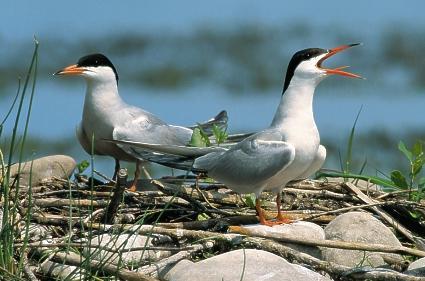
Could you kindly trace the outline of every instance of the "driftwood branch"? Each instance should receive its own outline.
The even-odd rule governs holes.
[[[126,169],[120,169],[118,172],[117,176],[117,180],[115,190],[114,192],[104,215],[101,220],[107,223],[110,224],[113,222],[119,206],[122,201],[123,195],[126,188],[126,185],[128,174]]]
[[[401,225],[392,217],[378,207],[377,206],[373,206],[369,208],[377,214],[384,220],[389,224],[394,227],[397,231],[403,235],[409,240],[412,242],[416,242],[414,235],[407,229]],[[365,194],[358,188],[353,184],[349,182],[345,182],[343,186],[344,186],[350,191],[354,193],[359,199],[365,203],[370,204],[376,203],[376,202]]]
[[[124,268],[115,266],[115,265],[92,259],[90,259],[88,268],[98,271],[100,269],[111,275],[116,276],[123,280],[132,281],[159,281],[158,279],[154,278],[142,273],[138,272],[131,271]],[[84,259],[83,257],[72,252],[68,253],[59,252],[54,254],[51,260],[55,262],[62,263],[69,265],[77,266],[79,267]]]
[[[299,239],[291,237],[287,237],[278,233],[270,233],[264,234],[260,233],[254,229],[250,229],[242,227],[237,226],[233,226],[228,229],[232,233],[236,233],[244,235],[270,239],[280,242],[292,243],[309,246],[317,246],[322,247],[343,249],[364,251],[379,252],[401,254],[406,254],[421,257],[425,257],[425,251],[410,248],[402,246],[392,246],[380,244],[376,244],[355,242],[342,241],[330,240],[304,239]]]

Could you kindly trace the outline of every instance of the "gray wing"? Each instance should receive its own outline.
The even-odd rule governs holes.
[[[139,149],[159,153],[168,154],[185,157],[191,157],[193,158],[198,157],[214,152],[220,152],[228,150],[223,147],[214,146],[208,147],[194,147],[178,145],[168,144],[147,143],[135,141],[119,140],[108,140],[108,141],[124,146],[132,147],[134,149]]]
[[[184,127],[169,125],[154,115],[138,108],[133,108],[127,113],[131,116],[127,120],[114,128],[113,133],[113,140],[125,140],[142,142],[147,143],[169,144],[180,145],[185,145],[191,140],[192,130]]]
[[[293,160],[295,156],[295,148],[290,144],[283,141],[265,140],[254,138],[249,138],[225,152],[215,152],[196,159],[194,163],[194,168],[207,171],[210,176],[230,186],[253,186],[264,182],[271,177],[288,166]]]

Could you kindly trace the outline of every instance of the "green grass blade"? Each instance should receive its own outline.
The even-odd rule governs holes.
[[[359,117],[362,110],[363,106],[361,106],[358,112],[351,130],[348,142],[346,154],[345,165],[344,172],[346,173],[350,173],[350,167],[352,160],[352,153],[353,143],[355,132],[356,127],[358,120]]]

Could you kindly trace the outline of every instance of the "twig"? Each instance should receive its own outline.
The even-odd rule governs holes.
[[[115,265],[92,259],[88,260],[90,266],[87,268],[97,271],[100,269],[109,274],[114,276],[118,276],[121,279],[131,281],[159,281],[158,279],[154,278],[142,273],[138,272],[133,272],[123,268],[115,266]],[[51,260],[55,262],[62,263],[75,266],[81,266],[81,261],[85,259],[79,255],[71,252],[67,253],[59,252],[52,256]]]
[[[341,213],[353,210],[359,209],[363,209],[371,207],[378,206],[395,204],[398,202],[394,201],[390,201],[386,202],[381,202],[368,204],[352,206],[338,209],[334,210],[327,211],[309,215],[309,216],[299,219],[296,221],[309,220],[323,216],[333,214]]]
[[[33,204],[36,206],[43,207],[62,207],[66,206],[81,207],[106,207],[108,204],[109,200],[99,199],[101,200],[85,199],[75,199],[77,200],[69,199],[45,198],[42,198],[44,199],[37,199],[33,200]]]
[[[416,243],[416,241],[414,235],[407,229],[403,226],[399,224],[396,220],[378,207],[371,207],[371,209],[389,224],[402,234],[409,240],[412,242]],[[366,195],[359,189],[353,184],[349,182],[347,182],[343,184],[347,189],[355,194],[361,200],[365,203],[370,204],[377,203]]]
[[[246,244],[278,255],[290,261],[295,261],[301,264],[306,264],[318,271],[325,271],[337,280],[349,278],[355,280],[384,281],[424,281],[424,277],[416,277],[389,270],[365,268],[358,268],[354,272],[352,268],[334,263],[321,260],[304,253],[295,250],[289,247],[277,242],[265,239],[246,237],[245,240]]]
[[[331,191],[325,190],[301,190],[294,188],[285,188],[284,187],[283,192],[292,193],[298,194],[299,193],[315,196],[315,197],[330,198],[341,200],[358,201],[358,199],[350,195],[346,194],[336,193]]]
[[[228,229],[232,233],[236,233],[248,236],[252,236],[269,239],[275,240],[281,242],[292,243],[309,246],[317,246],[322,247],[343,249],[352,250],[366,251],[379,252],[401,254],[406,254],[421,257],[425,257],[425,251],[423,251],[402,246],[392,246],[380,244],[375,244],[343,241],[329,240],[307,239],[305,238],[301,239],[290,237],[277,233],[267,233],[267,235],[259,232],[254,229],[250,229],[243,227],[233,226]]]
[[[138,269],[137,271],[153,277],[157,277],[160,271],[161,271],[165,268],[170,266],[178,262],[183,259],[190,257],[193,253],[203,250],[211,249],[214,245],[215,244],[211,242],[207,242],[203,244],[198,244],[192,245],[192,249],[183,251],[181,251],[169,257],[148,266]]]
[[[102,218],[102,221],[107,222],[105,223],[111,224],[113,221],[116,215],[119,206],[122,201],[123,197],[124,191],[126,188],[126,184],[128,175],[126,169],[120,169],[118,172],[117,177],[117,181],[116,185],[115,190],[107,208],[107,209]]]

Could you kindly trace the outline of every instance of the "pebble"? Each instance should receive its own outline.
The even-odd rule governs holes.
[[[304,239],[308,239],[325,240],[325,232],[319,225],[309,222],[300,221],[288,224],[276,225],[272,227],[267,226],[258,224],[254,225],[244,226],[244,227],[263,235],[267,235],[267,233],[280,234],[284,236],[289,238]],[[305,246],[297,244],[286,243],[284,244],[296,250],[305,253],[317,258],[321,259],[321,252],[320,248],[311,246]]]
[[[271,253],[265,251],[252,249],[240,249],[221,254],[195,263],[188,260],[183,260],[179,262],[167,272],[161,272],[162,280],[171,281],[186,281],[191,280],[214,281],[220,281],[224,280],[229,281],[237,280],[252,281],[328,281],[332,280],[328,278],[301,266],[289,263],[284,259]]]
[[[19,173],[20,179],[19,185],[24,186],[29,186],[30,180],[30,174],[32,186],[36,186],[40,185],[43,181],[53,177],[68,179],[72,174],[76,166],[76,161],[71,157],[64,155],[52,155],[36,159],[32,161],[21,163],[21,168]],[[10,174],[12,179],[17,177],[18,175],[19,164],[13,164],[11,167]]]
[[[125,264],[138,263],[148,260],[149,261],[157,261],[171,255],[171,251],[147,250],[140,250],[132,251],[131,248],[138,248],[151,247],[155,246],[152,237],[144,236],[136,234],[102,234],[91,238],[90,245],[95,246],[99,245],[112,250],[111,252],[105,249],[97,248],[90,248],[90,253],[95,259],[108,261],[110,263],[116,264],[119,262],[124,262]]]
[[[392,246],[401,246],[401,244],[391,230],[380,221],[368,213],[364,212],[350,212],[338,216],[325,227],[325,231],[326,239],[332,240],[358,242],[373,244],[380,244]],[[389,254],[352,250],[348,250],[328,248],[322,248],[322,255],[324,260],[351,267],[366,266],[378,267],[387,265],[382,258],[386,255],[393,259],[401,262],[403,260],[401,256],[396,254]]]

